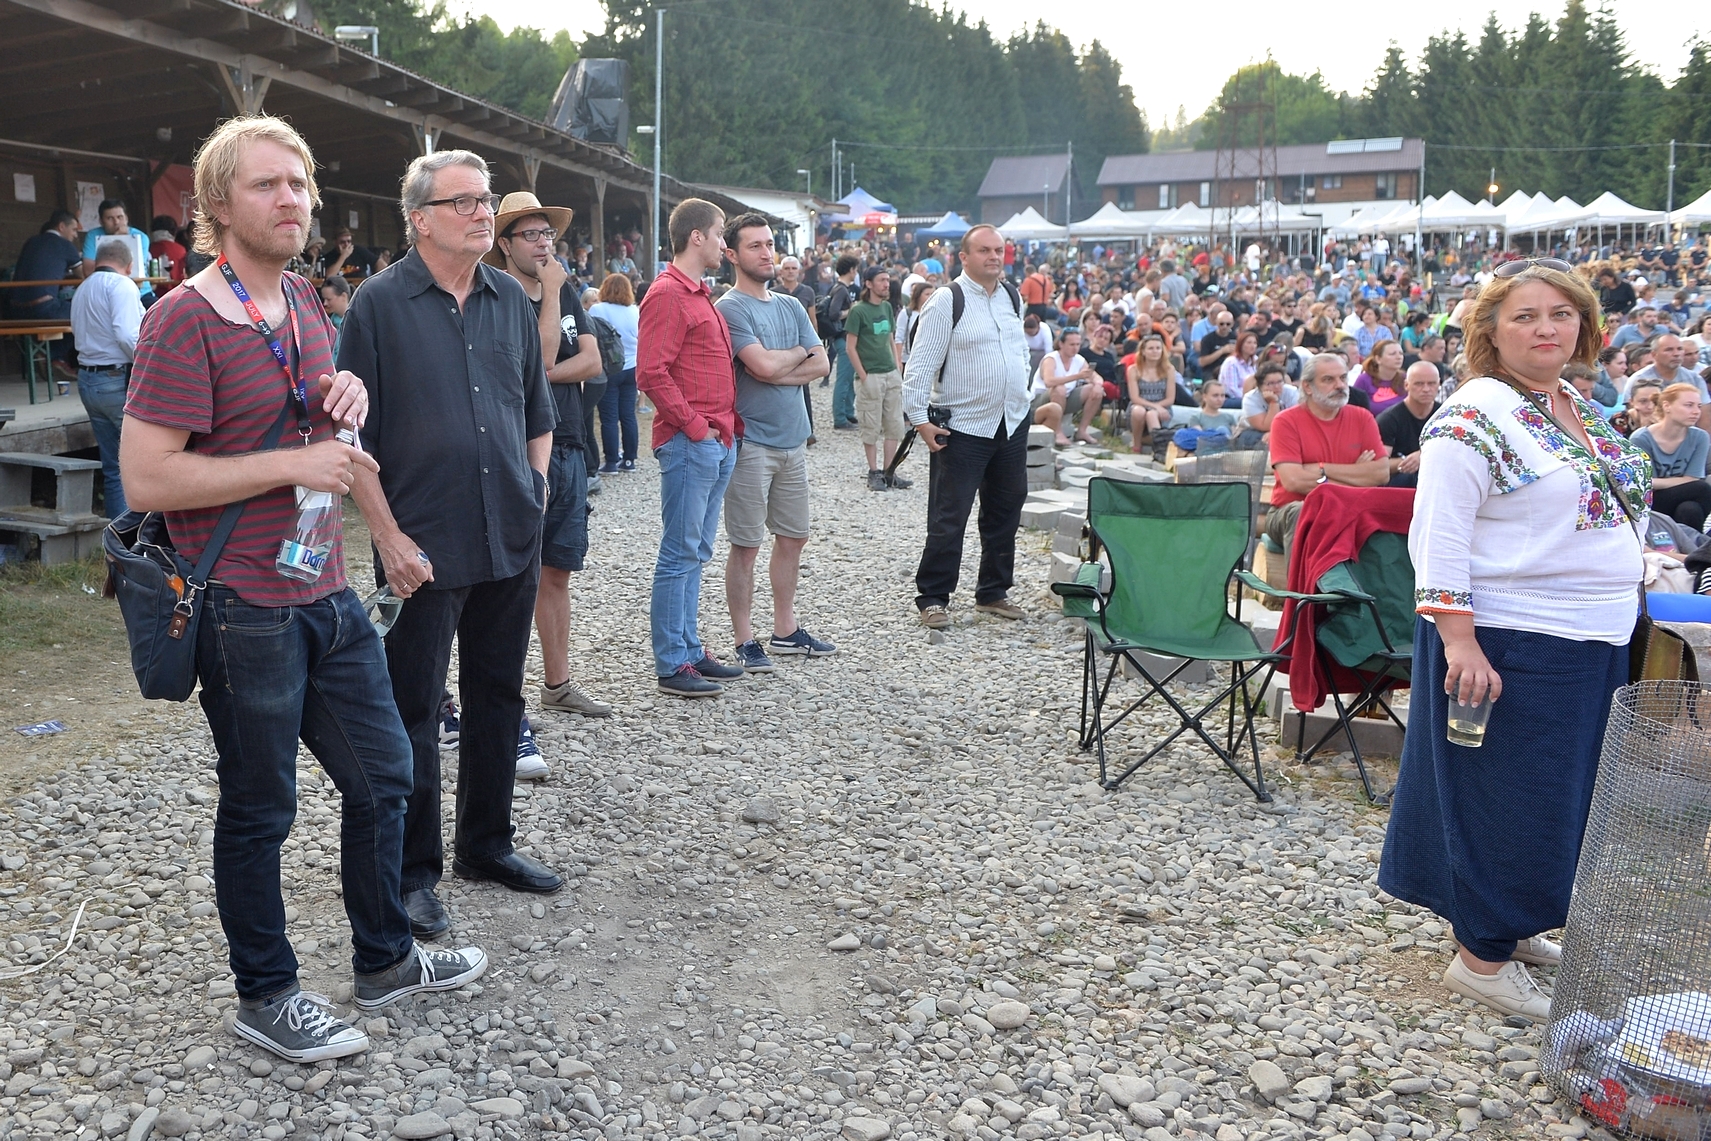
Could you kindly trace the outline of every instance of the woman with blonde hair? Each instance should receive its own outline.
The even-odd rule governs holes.
[[[1410,716],[1379,877],[1383,890],[1449,919],[1461,948],[1444,975],[1446,987],[1502,1013],[1544,1022],[1551,1005],[1524,965],[1556,963],[1561,949],[1544,935],[1564,924],[1612,692],[1625,682],[1642,566],[1639,532],[1651,493],[1651,465],[1560,377],[1571,361],[1591,365],[1601,344],[1598,298],[1564,261],[1549,258],[1503,263],[1468,309],[1464,326],[1471,379],[1462,384],[1425,428],[1409,547],[1416,573],[1416,624]],[[1490,709],[1482,737],[1448,736],[1452,702]]]
[[[1692,384],[1676,383],[1665,387],[1657,398],[1657,420],[1636,430],[1629,440],[1646,453],[1652,461],[1654,495],[1652,509],[1694,530],[1702,530],[1711,507],[1711,484],[1706,481],[1707,459],[1711,457],[1711,436],[1697,426],[1701,408],[1700,390]]]
[[[1144,435],[1154,435],[1170,424],[1179,376],[1167,354],[1164,339],[1155,333],[1142,338],[1137,350],[1135,360],[1126,373],[1127,392],[1130,403],[1131,439],[1134,451],[1139,452]]]

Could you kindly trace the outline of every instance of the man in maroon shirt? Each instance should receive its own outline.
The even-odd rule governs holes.
[[[650,613],[653,651],[660,691],[682,697],[715,697],[724,691],[720,682],[743,677],[742,668],[723,664],[707,654],[696,629],[702,568],[712,556],[724,493],[734,467],[736,451],[735,383],[728,327],[714,306],[703,276],[718,269],[724,257],[723,213],[709,201],[692,198],[682,201],[669,218],[673,260],[648,289],[640,309],[636,377],[638,389],[655,404],[652,444],[661,469],[662,536],[653,580]]]
[[[275,553],[292,531],[297,489],[349,493],[358,472],[378,469],[372,458],[333,437],[339,426],[360,427],[369,409],[364,383],[350,372],[333,373],[332,330],[311,284],[284,268],[304,247],[311,207],[319,204],[309,147],[284,121],[260,116],[229,119],[204,143],[195,163],[196,249],[220,259],[161,300],[142,323],[121,440],[127,499],[136,511],[164,511],[178,551],[194,564],[209,542],[227,504],[246,504],[214,566],[196,636],[200,699],[217,749],[220,793],[212,850],[217,903],[240,1000],[232,1033],[293,1061],[311,1062],[365,1051],[369,1039],[300,989],[280,888],[280,852],[295,817],[297,742],[306,744],[342,793],[342,898],[351,924],[356,1005],[368,1011],[415,992],[452,989],[484,973],[488,960],[478,948],[429,953],[414,945],[400,889],[406,799],[412,788],[411,748],[391,696],[383,647],[357,596],[347,587],[338,533],[315,581],[292,581],[275,572]],[[290,418],[276,449],[260,450],[283,415]]]

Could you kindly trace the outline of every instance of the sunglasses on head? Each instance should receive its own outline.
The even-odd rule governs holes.
[[[1507,278],[1515,276],[1530,268],[1538,267],[1563,272],[1569,272],[1573,269],[1569,262],[1555,258],[1537,258],[1505,262],[1493,271],[1494,278]]]

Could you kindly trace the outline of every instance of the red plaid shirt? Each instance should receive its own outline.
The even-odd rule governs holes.
[[[706,285],[670,264],[648,289],[641,304],[636,373],[637,387],[655,404],[652,445],[656,449],[680,431],[697,443],[712,431],[726,447],[732,445],[740,424],[734,407],[735,381],[732,350],[727,325],[715,308]]]

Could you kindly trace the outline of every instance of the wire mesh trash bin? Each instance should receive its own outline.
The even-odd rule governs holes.
[[[1577,871],[1540,1071],[1587,1117],[1640,1137],[1671,1141],[1711,1141],[1711,692],[1694,681],[1644,681],[1616,691]]]

